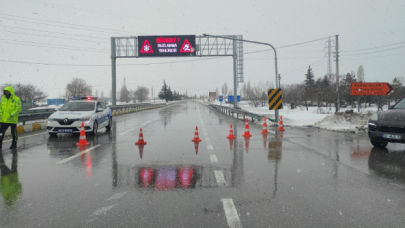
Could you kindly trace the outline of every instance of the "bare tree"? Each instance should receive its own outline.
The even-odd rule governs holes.
[[[364,82],[364,78],[365,74],[364,69],[362,65],[361,64],[358,68],[357,73],[357,80],[360,82]]]
[[[40,89],[34,85],[32,84],[24,84],[20,83],[12,84],[5,83],[1,88],[2,92],[6,86],[13,86],[15,95],[19,97],[22,103],[28,106],[29,105],[33,107],[35,103],[40,101],[46,98],[48,95]]]
[[[103,98],[104,98],[104,94],[103,90],[101,90],[100,97]]]
[[[126,102],[127,104],[130,100],[130,93],[127,88],[125,84],[121,87],[120,93],[120,97],[119,101],[122,102]]]
[[[215,91],[216,95],[215,99],[217,99],[219,95],[219,91],[217,86]]]
[[[245,97],[250,103],[252,105],[255,107],[261,106],[262,107],[266,105],[267,103],[267,90],[269,86],[269,83],[264,83],[260,81],[256,86],[252,85],[254,86],[251,85],[250,80],[246,85],[246,92]]]
[[[95,95],[97,97],[99,97],[99,94],[97,89],[96,88]]]
[[[149,94],[149,92],[148,88],[147,88],[143,86],[138,86],[135,92],[135,96],[139,102],[142,102],[146,100]]]
[[[266,106],[266,105],[268,102],[267,91],[270,87],[270,84],[268,80],[266,83],[260,81],[255,88],[255,93],[258,99],[258,104],[262,107]]]
[[[78,96],[84,96],[91,95],[92,91],[92,87],[88,84],[86,82],[84,79],[75,77],[77,78],[74,78],[66,85],[65,94],[67,98]]]
[[[228,92],[228,88],[227,83],[224,83],[222,86],[222,95],[225,96],[226,96]]]

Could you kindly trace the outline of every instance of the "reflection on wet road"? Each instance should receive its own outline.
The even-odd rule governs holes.
[[[83,148],[76,146],[79,136],[66,134],[53,137],[43,134],[27,135],[20,141],[17,153],[4,149],[0,158],[1,177],[0,182],[1,199],[0,210],[0,227],[7,227],[220,227],[351,227],[355,226],[376,227],[403,227],[405,177],[405,146],[392,144],[385,149],[372,148],[366,134],[353,134],[324,131],[312,128],[288,128],[279,134],[275,127],[268,126],[269,134],[260,134],[262,128],[261,124],[249,122],[251,138],[241,137],[245,132],[245,122],[228,117],[194,101],[186,101],[162,108],[133,113],[114,118],[112,131],[100,130],[97,136],[87,135],[86,139],[89,145]],[[140,128],[147,144],[135,145],[140,139]],[[192,142],[197,126],[200,142]],[[228,139],[231,123],[235,140]]]

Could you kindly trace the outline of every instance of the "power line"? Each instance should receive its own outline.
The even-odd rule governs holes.
[[[89,26],[77,24],[62,22],[47,20],[39,19],[35,18],[25,17],[15,15],[5,14],[1,14],[4,16],[14,17],[27,19],[41,21],[54,23],[58,24],[62,24],[75,26],[79,27],[90,28],[102,30],[108,30],[116,32],[118,32],[122,33],[123,31],[118,30],[114,29],[101,28],[99,27]]]
[[[352,56],[361,55],[375,53],[388,51],[392,50],[396,50],[402,48],[404,48],[405,46],[403,46],[399,47],[390,49],[386,49],[384,50],[371,52],[363,53],[356,54],[344,55],[339,55],[342,56]]]
[[[289,47],[296,46],[309,43],[318,41],[327,39],[330,37],[325,37],[327,38],[324,38],[308,41],[300,43],[293,44],[285,46],[277,47],[275,47],[276,50]],[[264,50],[255,51],[244,53],[246,54],[250,54],[262,52],[268,51],[272,51],[272,49],[266,49]]]
[[[380,56],[369,58],[365,58],[357,59],[359,58],[354,59],[350,58],[346,58],[343,60],[355,60],[370,59],[380,58],[387,57],[401,55],[405,54],[405,51],[404,53],[394,54],[390,55]]]
[[[9,62],[25,64],[36,64],[40,65],[61,66],[68,66],[89,67],[99,67],[112,66],[110,65],[103,65],[85,64],[81,65],[77,64],[53,64],[49,63],[31,62],[14,61],[8,60],[0,60],[0,61],[5,62]],[[186,62],[190,62],[206,60],[213,59],[222,58],[226,58],[224,57],[216,57],[212,58],[204,58],[197,60],[186,60],[182,61],[162,62],[151,63],[141,64],[122,64],[118,66],[128,66],[134,65],[132,66],[139,65],[149,65],[166,64],[175,63]],[[323,38],[321,39],[313,40],[295,44],[289,45],[283,47],[289,47],[308,43],[317,41],[322,40],[328,38]],[[260,52],[262,52],[270,50],[271,49],[264,49],[266,50],[262,50],[249,52],[243,53],[246,54],[252,54]],[[21,44],[24,45],[28,45],[26,44]],[[77,47],[72,47],[75,48],[79,48]],[[65,46],[68,47],[70,46]]]
[[[0,25],[0,27],[4,27],[16,29],[27,30],[39,32],[44,32],[60,34],[72,36],[83,37],[98,39],[101,39],[106,40],[106,38],[105,37],[101,38],[102,37],[86,36],[74,34],[64,33],[59,32],[55,32],[43,30],[39,30],[26,28],[22,28],[13,26],[10,26]]]
[[[107,53],[106,51],[88,50],[82,48],[76,47],[70,46],[72,47],[67,46],[63,47],[55,47],[48,44],[40,45],[42,44],[35,44],[37,45],[26,43],[14,43],[17,42],[22,42],[20,41],[12,41],[10,42],[6,41],[1,42],[4,43],[20,45],[29,46],[39,47],[56,48],[60,49],[75,50],[85,51],[96,52],[100,52]],[[2,39],[0,39],[0,40],[4,40]],[[32,41],[31,43],[33,43]]]
[[[354,52],[366,50],[376,49],[384,47],[392,46],[400,44],[405,43],[405,41],[397,43],[396,43],[382,46],[369,48],[363,49],[354,50],[344,51],[339,51],[342,52]]]
[[[2,30],[1,32],[16,33],[18,34],[31,35],[35,36],[48,37],[62,39],[73,40],[89,42],[98,43],[104,43],[109,44],[109,42],[87,40],[80,39],[68,38],[54,36],[44,35],[34,34],[30,33],[16,32],[6,30]]]
[[[51,3],[39,1],[31,0],[28,1],[31,2],[37,2],[43,4],[55,5],[56,6],[66,8],[76,9],[90,12],[95,13],[110,15],[122,17],[135,19],[140,20],[148,21],[149,22],[154,22],[164,24],[168,24],[172,25],[175,24],[183,26],[186,26],[194,28],[197,26],[195,25],[185,24],[169,22],[165,21],[159,21],[148,18],[133,17],[120,14],[111,13],[99,11],[97,11],[93,9],[87,9],[76,7],[62,5]],[[203,28],[212,29],[212,27],[207,27],[199,26],[197,27]],[[222,30],[229,30],[225,28],[219,28]]]
[[[27,41],[12,40],[6,39],[1,39],[0,37],[0,40],[7,41],[23,43],[28,43],[36,45],[40,45],[45,46],[45,45],[50,46],[60,47],[67,48],[73,48],[86,50],[86,49],[90,50],[99,51],[110,51],[107,49],[101,49],[86,47],[71,46],[65,45],[52,44],[42,43]]]
[[[14,61],[8,60],[0,59],[1,62],[10,62],[14,63],[31,64],[43,65],[60,66],[70,66],[89,67],[87,66],[96,67],[111,67],[111,65],[109,64],[95,64],[91,65],[87,64],[85,65],[71,64],[53,64],[49,63],[33,62]],[[184,62],[190,62],[207,60],[221,58],[225,58],[223,57],[214,57],[212,58],[203,58],[196,60],[187,60],[179,61],[163,62],[159,62],[140,64],[117,64],[117,66],[132,66],[149,65],[168,64]]]
[[[330,37],[326,37],[324,38],[318,39],[304,42],[290,45],[279,47],[275,48],[278,49],[289,47],[295,46],[308,43],[319,41],[324,40],[329,38]]]
[[[21,22],[27,23],[31,23],[39,25],[43,25],[59,27],[64,28],[68,28],[81,30],[97,32],[106,33],[110,33],[112,32],[103,31],[93,30],[86,28],[78,28],[62,25],[57,25],[44,23],[40,23],[29,21],[13,19],[5,18],[3,16],[3,19],[16,21]],[[126,33],[121,33],[124,34],[128,34]]]
[[[285,75],[283,76],[287,75],[291,75],[291,73],[296,73],[294,72],[301,71],[303,69],[307,68],[307,66],[298,68],[295,70],[294,70],[286,72],[281,72],[281,74]],[[318,64],[322,64],[323,63],[322,61],[326,58],[324,57],[308,65],[312,65],[312,67],[314,67]]]

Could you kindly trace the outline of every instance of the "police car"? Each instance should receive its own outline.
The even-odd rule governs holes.
[[[81,125],[83,121],[84,127],[85,132],[89,132],[94,135],[96,135],[98,130],[105,127],[108,130],[110,130],[112,126],[112,115],[111,109],[106,106],[102,101],[98,101],[96,97],[73,97],[73,99],[65,104],[56,112],[49,116],[47,126],[47,131],[51,136],[55,136],[59,133],[80,133]]]

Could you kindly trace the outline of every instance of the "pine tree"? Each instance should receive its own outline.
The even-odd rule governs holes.
[[[168,87],[167,94],[168,99],[167,97],[167,99],[171,101],[175,100],[174,99],[174,96],[172,91],[170,87]]]
[[[129,97],[129,92],[125,84],[124,84],[121,89],[120,92],[120,102],[124,102],[128,103],[129,101],[130,95]]]
[[[307,110],[308,110],[308,106],[307,101],[310,100],[312,104],[312,99],[313,97],[315,81],[314,79],[314,75],[310,66],[309,67],[307,71],[307,74],[305,74],[306,78],[304,82],[305,90],[305,105]]]
[[[161,90],[158,95],[159,99],[165,100],[167,103],[169,99],[168,98],[168,87],[166,83],[165,84],[165,80]]]

